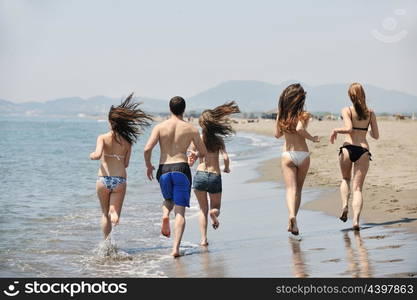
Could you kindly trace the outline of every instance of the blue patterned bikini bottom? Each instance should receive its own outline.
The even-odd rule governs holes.
[[[125,177],[115,176],[98,176],[98,178],[97,180],[104,184],[106,188],[111,191],[117,187],[120,184],[126,183],[126,181],[127,181]]]

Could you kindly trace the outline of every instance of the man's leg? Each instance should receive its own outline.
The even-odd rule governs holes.
[[[173,250],[171,254],[172,256],[176,257],[180,256],[180,254],[179,249],[182,237],[185,227],[185,207],[176,205],[174,206],[175,218],[175,223],[174,228],[175,226],[175,235],[173,247]]]
[[[172,184],[173,182],[172,191],[172,199],[174,203],[175,221],[174,227],[175,229],[175,234],[173,248],[171,255],[175,257],[181,256],[179,250],[185,226],[185,208],[190,206],[189,205],[191,188],[190,181],[185,174],[177,172],[178,173],[172,173]]]
[[[167,237],[170,237],[170,221],[169,217],[170,213],[173,208],[174,204],[172,200],[173,198],[173,188],[171,174],[167,173],[165,174],[164,174],[159,178],[159,182],[162,194],[164,198],[165,199],[163,203],[162,210],[163,214],[162,219],[161,234]]]
[[[163,213],[162,221],[161,234],[167,237],[170,237],[170,216],[169,218],[170,213],[174,206],[173,201],[167,200],[166,199],[163,203],[162,209]]]

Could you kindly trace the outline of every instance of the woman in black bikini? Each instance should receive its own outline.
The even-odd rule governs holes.
[[[329,140],[333,144],[337,137],[337,134],[346,134],[345,143],[340,147],[339,158],[342,175],[342,180],[340,188],[342,203],[342,213],[340,218],[343,222],[347,222],[348,206],[348,202],[350,194],[350,184],[352,173],[352,165],[353,167],[353,181],[352,185],[353,193],[352,205],[353,211],[353,230],[359,230],[359,219],[363,204],[362,188],[369,166],[369,162],[371,159],[371,155],[366,137],[369,126],[371,127],[370,134],[372,138],[379,139],[379,132],[375,113],[366,106],[365,93],[363,87],[358,83],[353,83],[349,88],[348,94],[353,104],[351,107],[346,107],[342,109],[342,115],[344,122],[344,127],[334,129]]]

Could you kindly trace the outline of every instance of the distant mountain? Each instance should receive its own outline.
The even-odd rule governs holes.
[[[220,105],[228,101],[235,100],[243,112],[264,112],[276,108],[279,95],[286,86],[297,81],[288,81],[277,85],[259,81],[227,81],[187,99],[187,111],[200,111]],[[14,103],[0,98],[0,115],[74,115],[83,114],[97,116],[106,116],[110,106],[119,104],[122,99],[103,96],[97,96],[86,99],[75,97],[63,98],[42,102]],[[351,104],[347,94],[348,84],[332,84],[313,86],[302,83],[307,92],[306,109],[312,112],[326,112],[339,113],[342,107]],[[397,91],[388,90],[375,86],[364,84],[368,105],[378,113],[406,113],[417,112],[417,96]],[[143,102],[142,109],[154,113],[168,113],[168,100],[162,100],[137,96],[136,101]]]
[[[257,81],[227,81],[216,86],[189,98],[187,102],[189,109],[198,110],[202,110],[207,108],[211,108],[223,104],[224,102],[233,100],[238,103],[242,111],[261,111],[268,110],[276,106],[275,104],[278,94],[282,88],[281,85],[275,85],[268,83]]]
[[[242,111],[251,112],[259,112],[271,110],[277,107],[279,95],[286,86],[297,81],[289,81],[276,85],[268,83],[256,81],[229,81],[220,84],[214,87],[192,97],[187,102],[189,109],[197,110],[201,110],[214,107],[227,101],[234,100],[238,103]],[[351,104],[350,100],[347,94],[349,84],[332,84],[316,86],[311,86],[301,83],[307,92],[306,108],[312,112],[328,112],[339,113],[342,107]],[[370,85],[364,84],[368,105],[378,113],[417,112],[417,96],[412,95],[396,91],[388,90]]]
[[[0,115],[5,114],[11,114],[14,110],[15,103],[2,99],[0,99]]]
[[[0,114],[31,115],[75,115],[82,114],[96,116],[105,116],[108,112],[111,105],[119,105],[123,99],[121,98],[112,98],[104,96],[96,96],[86,99],[75,97],[62,98],[43,102],[33,102],[15,103],[0,99]],[[168,109],[168,101],[142,97],[136,97],[134,101],[143,102],[141,108],[147,111],[155,113],[166,112]]]

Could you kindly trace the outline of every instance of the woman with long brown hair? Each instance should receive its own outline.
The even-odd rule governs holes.
[[[111,106],[108,116],[110,131],[104,134],[98,136],[95,151],[90,154],[90,159],[95,160],[101,160],[96,187],[98,198],[99,198],[102,212],[101,225],[105,240],[107,239],[113,227],[119,223],[122,206],[126,190],[127,180],[127,175],[126,168],[128,167],[131,154],[132,145],[137,141],[138,136],[142,133],[144,128],[150,125],[152,120],[151,116],[137,107],[141,104],[132,102],[133,92],[118,106]]]
[[[213,109],[203,111],[199,119],[199,124],[202,129],[202,138],[207,150],[205,158],[201,160],[193,181],[193,189],[199,203],[200,209],[199,221],[201,234],[201,246],[207,246],[207,221],[209,213],[212,222],[212,227],[216,230],[219,226],[218,218],[220,213],[222,190],[222,185],[220,165],[220,153],[224,161],[224,167],[223,172],[230,173],[230,162],[224,141],[224,138],[231,136],[234,132],[229,115],[240,112],[239,108],[234,101],[223,104]],[[190,165],[194,163],[196,157],[193,146],[191,152],[195,154],[191,156]],[[209,212],[208,195],[210,198],[210,210]]]
[[[340,167],[342,175],[340,190],[342,202],[342,212],[340,218],[343,222],[347,222],[348,208],[348,203],[350,195],[350,184],[352,176],[352,166],[353,168],[353,180],[352,184],[353,194],[352,204],[353,212],[353,230],[360,230],[359,220],[363,204],[362,190],[364,182],[369,166],[369,162],[371,159],[371,155],[366,137],[370,125],[370,136],[375,139],[379,139],[379,132],[375,113],[367,107],[365,93],[361,84],[357,83],[352,83],[349,88],[348,94],[354,106],[342,108],[342,115],[345,127],[333,129],[332,133],[329,140],[333,144],[337,137],[337,134],[345,134],[346,136],[342,147],[340,147],[339,156]]]
[[[289,212],[288,231],[295,235],[299,234],[296,218],[300,205],[303,184],[310,164],[310,155],[306,140],[307,139],[313,142],[319,142],[318,136],[312,136],[307,130],[307,126],[311,115],[304,109],[306,93],[301,85],[297,83],[288,86],[280,95],[278,106],[278,114],[276,120],[275,138],[285,137],[285,142],[283,148],[281,164],[286,190],[286,200]]]

